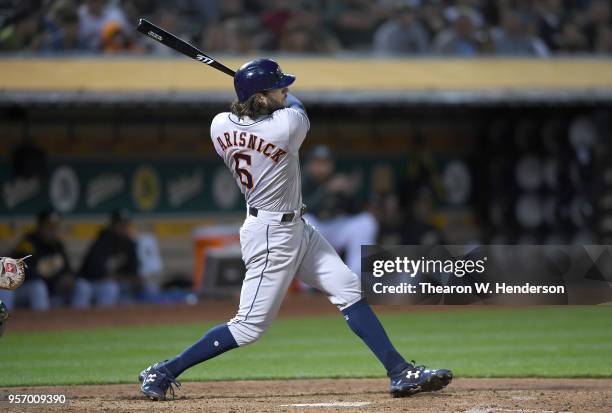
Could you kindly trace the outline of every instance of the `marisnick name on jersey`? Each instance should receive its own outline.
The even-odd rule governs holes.
[[[250,134],[246,132],[234,131],[232,132],[224,132],[223,137],[217,136],[216,140],[223,152],[230,147],[241,147],[255,150],[261,153],[276,163],[288,152],[278,147],[274,144],[266,141],[262,138],[254,134]]]

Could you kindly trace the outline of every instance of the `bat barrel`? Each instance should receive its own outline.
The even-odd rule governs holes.
[[[145,19],[141,18],[138,22],[136,30],[163,44],[193,59],[210,66],[232,77],[235,75],[235,71],[227,67],[185,41],[159,27]]]

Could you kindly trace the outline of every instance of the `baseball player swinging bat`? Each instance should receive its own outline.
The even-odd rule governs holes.
[[[235,75],[235,71],[225,66],[187,42],[168,32],[145,19],[139,19],[137,30],[155,40],[191,58],[208,65],[232,77]]]
[[[373,311],[363,297],[358,276],[346,266],[335,250],[303,215],[299,151],[310,127],[310,121],[303,104],[288,91],[296,79],[294,75],[284,73],[277,62],[266,58],[256,59],[246,63],[235,73],[192,46],[146,21],[141,19],[138,30],[175,50],[233,76],[233,81],[237,99],[231,104],[230,111],[217,114],[211,121],[210,136],[212,145],[231,173],[245,198],[247,215],[240,231],[241,250],[246,269],[242,285],[239,308],[235,317],[208,330],[203,337],[176,357],[148,366],[138,376],[143,394],[154,400],[165,400],[168,390],[174,397],[174,389],[180,387],[177,378],[186,370],[228,351],[254,343],[264,334],[275,318],[290,284],[295,278],[323,292],[342,313],[348,325],[366,344],[385,368],[390,379],[389,391],[395,397],[405,397],[416,393],[441,390],[452,381],[452,371],[445,369],[433,369],[407,362],[394,347]]]

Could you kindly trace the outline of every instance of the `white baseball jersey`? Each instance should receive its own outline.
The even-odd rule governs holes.
[[[211,126],[211,137],[214,147],[232,173],[245,197],[247,204],[258,209],[277,212],[297,210],[302,207],[300,165],[298,151],[307,134],[310,124],[306,113],[292,108],[286,108],[275,111],[272,115],[254,120],[248,117],[240,118],[228,112],[219,113],[213,120]]]
[[[259,210],[257,216],[248,214],[240,230],[240,238],[242,257],[246,267],[246,272],[241,291],[239,308],[236,315],[227,325],[237,344],[241,346],[254,342],[263,334],[277,314],[291,281],[297,275],[301,281],[324,292],[338,308],[344,309],[361,299],[361,290],[358,276],[345,265],[332,247],[313,226],[296,214],[288,221],[281,220],[285,213],[301,209],[302,205],[300,169],[298,151],[309,129],[309,121],[305,112],[291,108],[283,108],[261,119],[239,118],[227,112],[221,113],[214,118],[211,125],[211,138],[216,150],[232,173],[245,197],[247,204]]]

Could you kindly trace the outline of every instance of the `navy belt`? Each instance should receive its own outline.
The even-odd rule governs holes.
[[[294,212],[284,213],[281,219],[281,222],[292,222],[295,217],[296,214]],[[248,210],[250,215],[257,217],[258,215],[258,209],[254,207],[249,207]],[[300,211],[300,217],[304,214],[305,208],[306,207],[302,207]]]

